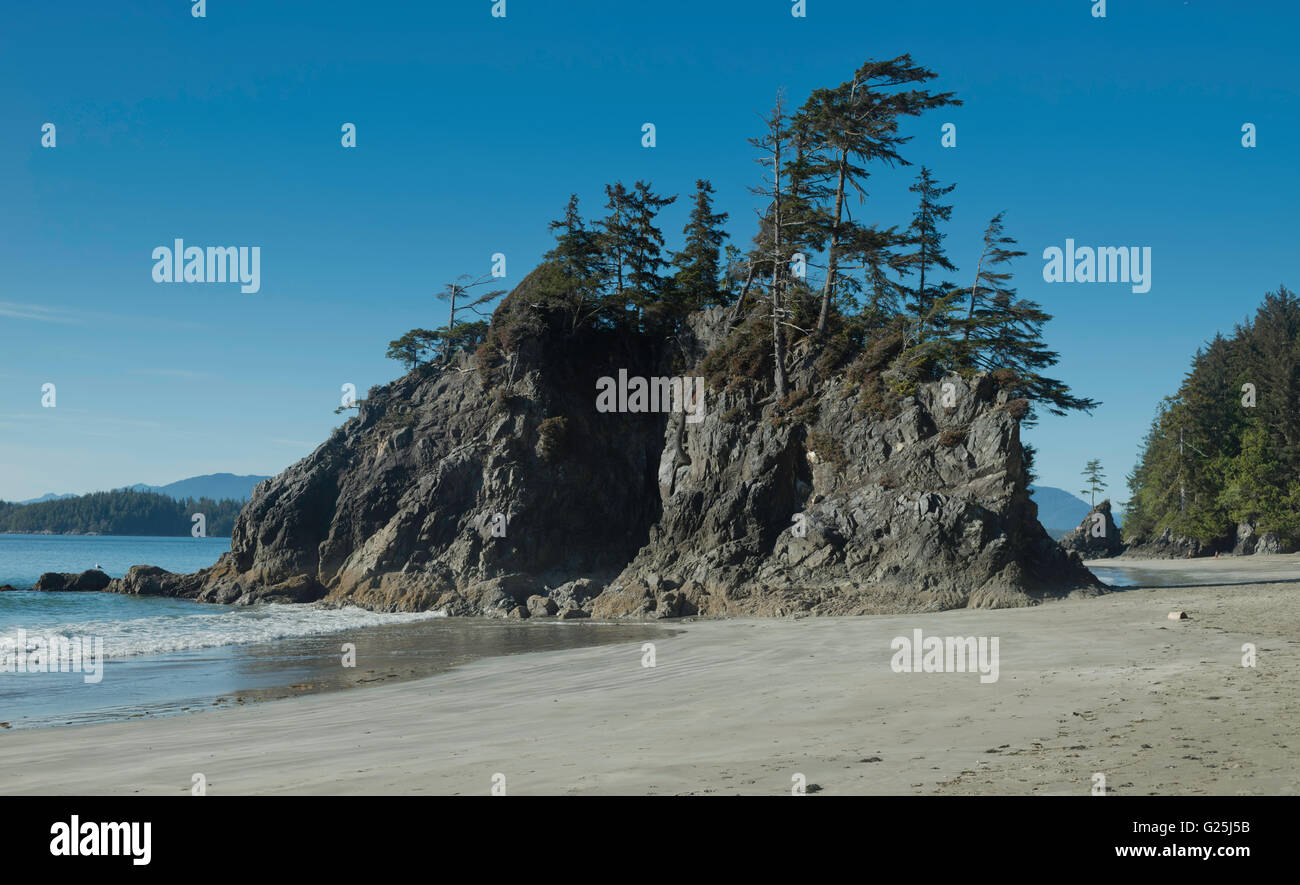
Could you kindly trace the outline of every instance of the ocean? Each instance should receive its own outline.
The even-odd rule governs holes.
[[[354,607],[332,608],[319,605],[223,606],[182,600],[99,593],[55,593],[16,591],[0,593],[0,729],[76,724],[192,712],[267,699],[430,675],[481,657],[624,642],[665,635],[661,629],[637,625],[447,619],[441,612],[377,613]],[[0,534],[0,585],[31,586],[42,572],[79,572],[98,565],[112,577],[121,577],[132,564],[147,564],[188,573],[212,564],[229,548],[229,539],[168,538]],[[5,671],[4,650],[15,648],[21,638],[30,651],[48,636],[80,639],[88,651],[102,647],[103,674],[97,681],[83,672],[21,672]],[[344,666],[345,644],[354,647],[355,666]]]

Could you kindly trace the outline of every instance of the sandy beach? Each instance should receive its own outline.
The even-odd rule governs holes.
[[[504,774],[507,794],[788,794],[797,773],[822,794],[1088,794],[1099,771],[1111,794],[1294,794],[1300,791],[1300,582],[1300,555],[1221,560],[1117,563],[1221,584],[1131,591],[1010,610],[966,610],[908,616],[669,622],[655,645],[656,667],[643,667],[641,642],[483,659],[430,678],[153,720],[0,733],[0,793],[188,795],[195,773],[205,775],[209,794],[489,794],[494,774]],[[926,635],[999,638],[999,679],[983,685],[978,673],[898,673],[891,670],[891,641],[919,629]],[[1257,646],[1257,667],[1242,666],[1244,643]],[[1167,620],[1173,610],[1187,611],[1191,620]]]

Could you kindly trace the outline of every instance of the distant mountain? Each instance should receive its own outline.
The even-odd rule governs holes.
[[[250,475],[240,476],[228,473],[218,473],[187,478],[163,486],[151,486],[143,484],[137,484],[129,488],[138,491],[150,491],[166,495],[175,499],[194,498],[209,498],[215,500],[230,500],[247,501],[255,485],[271,477],[258,475]]]
[[[126,487],[132,491],[154,492],[179,500],[187,498],[201,499],[247,501],[255,485],[271,477],[258,475],[247,475],[241,476],[228,473],[218,473],[187,478],[163,486],[155,486],[139,483]],[[21,504],[40,503],[79,497],[75,494],[62,494],[48,493],[40,497],[12,503]]]
[[[39,497],[17,502],[16,503],[21,504],[40,503],[48,501],[65,499],[78,496],[71,494],[62,494],[48,493]]]
[[[1066,491],[1052,487],[1030,486],[1029,490],[1038,507],[1039,515],[1039,522],[1053,537],[1058,538],[1066,532],[1078,526],[1091,509],[1089,503]]]

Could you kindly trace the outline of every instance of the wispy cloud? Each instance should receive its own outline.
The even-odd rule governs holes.
[[[130,374],[189,379],[210,379],[219,377],[210,373],[181,369],[159,368],[157,369],[138,369],[130,370]]]
[[[16,319],[25,319],[39,321],[70,324],[80,322],[59,309],[37,305],[0,301],[0,316]]]

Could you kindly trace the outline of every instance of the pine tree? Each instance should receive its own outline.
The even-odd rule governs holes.
[[[632,211],[632,195],[620,181],[610,185],[605,185],[607,200],[605,207],[610,213],[601,221],[598,236],[599,248],[606,257],[609,278],[612,285],[612,300],[620,303],[625,300],[625,270],[632,247],[633,232]]]
[[[719,284],[721,252],[726,235],[721,226],[728,219],[728,212],[713,213],[713,188],[709,180],[699,179],[696,183],[696,190],[689,220],[683,230],[685,237],[683,249],[673,254],[673,264],[676,269],[675,284],[678,312],[684,313],[710,306],[726,304],[725,292]]]
[[[864,186],[870,162],[908,165],[897,150],[911,138],[899,135],[899,117],[917,116],[929,109],[962,103],[950,93],[933,93],[925,89],[905,88],[933,80],[937,75],[913,62],[909,54],[883,61],[869,60],[857,69],[853,79],[834,88],[814,90],[797,117],[812,135],[813,148],[808,159],[797,167],[799,177],[822,182],[831,204],[823,214],[823,231],[827,245],[827,265],[816,330],[824,334],[839,282],[843,242],[852,239],[857,224],[846,216],[846,197],[852,192],[862,204],[867,196]]]
[[[774,392],[777,399],[784,398],[787,392],[786,351],[784,327],[787,321],[787,310],[784,299],[792,253],[786,234],[787,218],[785,214],[788,183],[787,165],[790,161],[790,121],[784,109],[784,93],[779,91],[775,104],[766,121],[766,133],[761,137],[750,139],[750,143],[762,152],[757,162],[769,169],[763,186],[751,188],[752,193],[769,198],[770,202],[760,217],[760,229],[755,239],[755,253],[753,257],[756,266],[765,266],[770,274],[769,292],[774,362]]]
[[[505,294],[507,290],[494,290],[484,293],[474,294],[473,290],[491,281],[493,277],[489,274],[473,280],[469,275],[463,275],[457,280],[446,285],[443,292],[438,294],[438,298],[449,302],[449,319],[447,327],[438,336],[438,351],[444,366],[449,364],[454,354],[459,350],[467,350],[482,341],[487,331],[487,322],[484,318],[490,315],[493,302]],[[457,321],[457,311],[471,313],[479,319],[471,321]]]
[[[1081,473],[1087,483],[1087,487],[1080,493],[1090,495],[1090,505],[1095,507],[1097,494],[1105,490],[1105,477],[1101,463],[1099,459],[1090,459]]]
[[[947,257],[942,244],[946,236],[940,229],[941,224],[950,220],[952,207],[941,202],[942,198],[954,190],[955,185],[941,186],[927,167],[922,166],[916,182],[908,189],[919,195],[918,206],[908,230],[909,244],[915,249],[904,259],[903,266],[906,271],[917,275],[917,285],[910,290],[908,307],[917,319],[913,337],[918,342],[924,341],[931,332],[942,333],[943,329],[928,328],[936,319],[934,307],[951,287],[935,282],[940,270],[954,271],[955,267]]]
[[[963,328],[959,359],[966,368],[998,372],[1003,385],[1012,395],[1030,400],[1031,410],[1025,421],[1032,426],[1036,418],[1036,407],[1041,404],[1052,414],[1060,416],[1072,411],[1091,411],[1099,405],[1095,400],[1074,396],[1063,382],[1042,374],[1041,370],[1056,364],[1060,356],[1044,345],[1043,326],[1052,318],[1037,303],[1017,297],[1008,264],[1026,253],[1015,248],[1017,241],[1004,232],[1003,213],[998,213],[986,228],[974,283],[964,294],[966,316],[957,322]]]
[[[1129,478],[1130,504],[1126,518],[1126,537],[1139,542],[1167,529],[1209,544],[1226,544],[1232,539],[1236,523],[1253,523],[1258,532],[1278,531],[1290,546],[1300,540],[1300,474],[1297,470],[1295,441],[1300,435],[1294,408],[1300,395],[1300,302],[1284,287],[1267,295],[1251,321],[1236,328],[1231,337],[1217,335],[1194,354],[1189,371],[1176,393],[1163,400]],[[1253,384],[1258,398],[1253,406],[1243,400],[1242,385]]]
[[[660,301],[664,293],[664,279],[661,272],[670,265],[663,255],[664,236],[654,222],[659,211],[676,200],[676,196],[665,197],[654,193],[647,182],[637,181],[628,201],[627,225],[628,231],[626,262],[628,269],[627,282],[631,295],[631,303],[642,314]]]
[[[607,269],[598,234],[586,228],[580,214],[578,195],[572,194],[567,204],[563,217],[550,223],[549,227],[555,234],[556,244],[544,257],[559,270],[559,296],[566,304],[572,332],[598,318],[605,305],[601,297],[601,285]]]
[[[1006,288],[1005,284],[1012,278],[1011,271],[999,269],[1015,258],[1026,256],[1026,252],[1012,248],[1017,240],[1004,234],[1003,213],[999,213],[990,222],[984,234],[982,251],[977,264],[975,279],[970,291],[969,305],[963,330],[963,340],[969,341],[973,330],[978,328],[976,317],[978,311],[985,311],[988,299],[1003,295],[1009,298],[1014,296],[1014,290]]]

